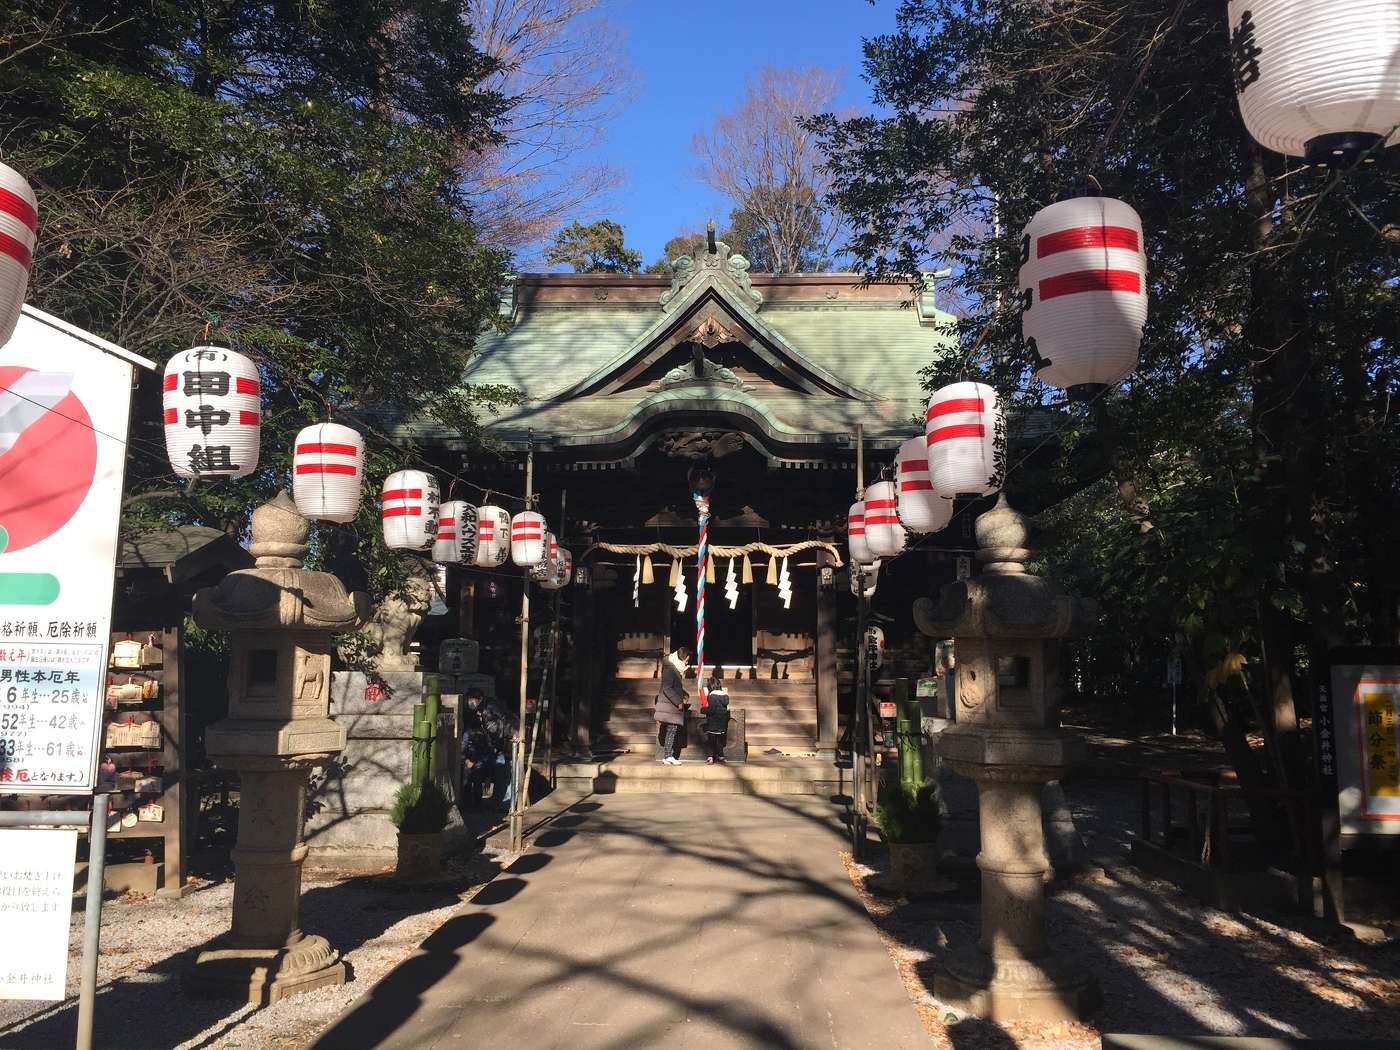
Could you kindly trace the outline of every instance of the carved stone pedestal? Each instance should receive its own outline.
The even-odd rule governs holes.
[[[953,772],[972,778],[978,785],[981,850],[976,861],[982,873],[981,931],[977,946],[965,945],[951,954],[945,970],[935,977],[934,995],[946,1004],[992,1020],[1076,1020],[1095,1012],[1100,1002],[1097,980],[1072,961],[1053,954],[1046,938],[1044,884],[1050,864],[1044,845],[1041,816],[1041,788],[1059,773],[1055,767],[976,765],[951,760]],[[1036,740],[1037,750],[1046,750],[1071,741]]]
[[[302,569],[308,527],[284,492],[253,514],[252,536],[256,567],[230,574],[217,587],[195,594],[194,617],[203,628],[228,630],[231,642],[229,686],[230,717],[208,728],[205,750],[219,766],[239,772],[240,813],[237,845],[232,852],[236,873],[231,930],[199,955],[186,983],[193,991],[241,998],[265,1006],[306,990],[345,983],[346,971],[338,952],[322,937],[304,934],[299,925],[300,878],[307,849],[302,837],[308,776],[345,748],[346,731],[328,717],[331,638],[363,621],[368,606],[361,595],[349,596],[334,575]]]
[[[1091,619],[1092,605],[1062,593],[1052,581],[1025,573],[1024,564],[1030,553],[1024,521],[1003,499],[975,523],[983,575],[944,587],[938,605],[925,601],[914,610],[919,628],[935,637],[953,637],[958,663],[957,722],[940,733],[937,753],[952,771],[977,783],[980,834],[981,930],[977,945],[954,945],[945,969],[935,977],[934,997],[952,1006],[996,1021],[1079,1019],[1097,1010],[1100,999],[1096,980],[1075,963],[1053,953],[1045,932],[1045,881],[1050,868],[1042,820],[1042,790],[1081,756],[1083,741],[1057,729],[1059,639],[1083,633]]]

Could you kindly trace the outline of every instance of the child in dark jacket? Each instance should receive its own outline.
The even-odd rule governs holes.
[[[705,710],[705,732],[707,748],[707,764],[725,764],[724,752],[730,715],[729,709],[730,701],[718,671],[711,676],[707,695],[708,705]]]

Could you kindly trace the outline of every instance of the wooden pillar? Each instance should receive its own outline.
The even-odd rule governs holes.
[[[834,756],[838,730],[838,710],[836,614],[837,595],[834,588],[822,588],[819,583],[816,597],[815,670],[817,702],[817,731],[816,750],[820,758]],[[822,567],[831,565],[831,556],[826,550],[816,551],[819,582]]]
[[[574,646],[573,651],[572,723],[573,733],[572,744],[577,753],[591,755],[594,735],[596,673],[595,665],[598,660],[594,589],[596,566],[589,574],[589,583],[585,586],[574,588],[572,613]]]

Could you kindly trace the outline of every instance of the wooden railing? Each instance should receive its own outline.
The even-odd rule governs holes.
[[[1319,869],[1315,813],[1311,797],[1307,792],[1277,788],[1244,786],[1233,780],[1233,773],[1216,770],[1194,771],[1152,771],[1141,774],[1141,839],[1152,844],[1159,837],[1162,848],[1173,852],[1178,828],[1172,799],[1180,798],[1185,818],[1184,831],[1192,859],[1214,869],[1227,870],[1232,867],[1230,808],[1231,802],[1262,803],[1278,806],[1284,811],[1294,846],[1293,870],[1299,907],[1312,910],[1312,878]],[[1154,836],[1153,811],[1156,807],[1161,818]]]

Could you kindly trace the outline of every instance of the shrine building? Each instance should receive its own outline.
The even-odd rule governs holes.
[[[931,278],[918,298],[903,284],[864,284],[856,273],[759,275],[723,242],[710,241],[675,261],[672,275],[522,274],[513,278],[499,308],[507,328],[482,334],[465,380],[516,388],[523,400],[484,419],[502,455],[472,460],[459,436],[427,424],[412,428],[414,438],[451,472],[502,493],[523,493],[528,453],[539,509],[575,559],[574,583],[560,592],[561,655],[555,673],[560,710],[572,712],[570,732],[581,746],[595,750],[655,745],[652,711],[662,657],[676,645],[695,643],[695,556],[681,558],[685,595],[672,586],[672,557],[659,548],[649,554],[652,582],[645,582],[642,549],[697,545],[697,512],[686,483],[689,470],[703,465],[715,473],[709,543],[721,547],[764,545],[788,552],[785,559],[756,548],[748,557],[753,582],[743,582],[743,558],[734,558],[738,586],[725,594],[731,559],[717,557],[706,597],[706,663],[721,666],[734,706],[746,709],[749,748],[829,752],[836,744],[852,684],[855,602],[846,572],[845,517],[856,494],[857,433],[863,434],[865,481],[876,481],[902,441],[921,432],[925,399],[919,372],[955,344],[951,315],[936,308]],[[911,622],[911,603],[954,577],[959,556],[968,552],[972,515],[967,513],[882,569],[870,609],[887,634],[898,673],[919,677],[930,669],[928,647]],[[425,622],[424,642],[459,633],[482,642],[482,670],[494,675],[503,698],[517,694],[520,572],[508,565],[499,573],[453,570],[449,596],[459,615]],[[553,617],[552,594],[532,587],[532,635]],[[541,668],[532,666],[530,692],[537,692]],[[789,586],[777,577],[786,560]]]

